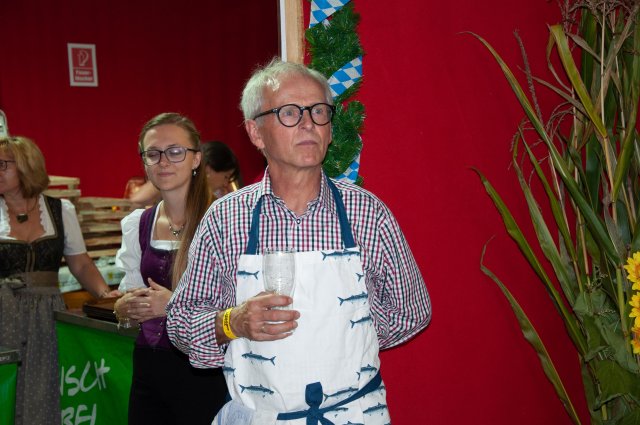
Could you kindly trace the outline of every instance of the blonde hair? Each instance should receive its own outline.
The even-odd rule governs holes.
[[[20,136],[14,137],[4,137],[0,138],[0,151],[13,157],[18,174],[22,195],[26,198],[31,198],[40,195],[48,186],[50,181],[46,170],[44,157],[41,151],[38,147],[31,139]]]
[[[199,166],[194,170],[195,174],[191,180],[186,200],[185,213],[186,220],[180,246],[174,260],[171,273],[173,290],[186,269],[187,263],[189,246],[201,219],[212,201],[204,171],[205,161],[200,161]],[[140,153],[144,150],[143,140],[148,131],[160,125],[176,125],[187,132],[193,148],[199,151],[201,147],[200,134],[191,120],[181,114],[169,112],[157,115],[145,124],[140,134],[138,143]]]

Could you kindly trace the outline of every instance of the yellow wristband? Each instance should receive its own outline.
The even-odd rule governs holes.
[[[231,311],[233,310],[233,306],[232,308],[229,308],[224,312],[223,317],[222,324],[223,330],[225,334],[229,339],[233,340],[238,338],[233,332],[230,325],[230,319]]]

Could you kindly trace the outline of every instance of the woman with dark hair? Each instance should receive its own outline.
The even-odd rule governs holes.
[[[115,311],[119,320],[133,320],[140,323],[140,332],[135,343],[133,358],[133,375],[129,406],[129,424],[210,424],[226,397],[226,386],[221,369],[196,369],[191,366],[187,356],[176,349],[169,342],[165,328],[165,308],[178,281],[186,267],[188,249],[200,220],[211,202],[202,160],[200,136],[194,124],[187,118],[177,113],[162,113],[145,124],[139,138],[139,151],[148,179],[160,193],[161,199],[153,208],[136,210],[122,220],[123,243],[115,262],[125,273],[119,288],[127,293],[115,303]]]
[[[49,183],[44,158],[39,148],[30,139],[23,137],[2,137],[0,141],[0,346],[19,349],[21,359],[17,382],[15,424],[60,424],[59,389],[59,372],[53,311],[66,309],[58,285],[58,272],[63,256],[74,278],[96,298],[119,295],[119,291],[111,291],[87,252],[73,204],[67,200],[62,200],[42,195]]]
[[[238,161],[231,149],[224,143],[220,141],[210,141],[202,144],[202,148],[203,158],[205,162],[205,172],[210,192],[217,199],[243,186],[242,183]]]

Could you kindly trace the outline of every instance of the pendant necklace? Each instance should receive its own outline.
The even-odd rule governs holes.
[[[163,210],[169,224],[169,229],[171,233],[175,238],[179,240],[185,225],[184,223],[178,229],[174,229],[173,224],[172,224],[166,211],[166,208],[163,201]]]
[[[29,215],[35,208],[38,204],[38,200],[36,198],[36,201],[32,207],[28,211],[24,213],[16,214],[15,216],[19,224],[20,223],[21,224],[29,220]],[[28,207],[28,202],[27,205]]]

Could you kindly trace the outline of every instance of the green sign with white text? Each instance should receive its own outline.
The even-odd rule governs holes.
[[[77,325],[58,321],[56,325],[58,339],[59,363],[60,371],[61,425],[110,425],[127,423],[128,400],[132,374],[132,355],[134,340],[130,337]]]
[[[14,424],[16,391],[17,369],[17,363],[12,363],[0,364],[0,424]]]

